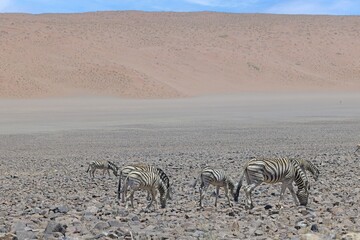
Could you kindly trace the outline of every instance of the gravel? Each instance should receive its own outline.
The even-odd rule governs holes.
[[[94,130],[76,130],[41,133],[1,135],[0,150],[0,221],[1,237],[11,237],[15,235],[20,239],[30,238],[97,239],[145,239],[151,236],[156,239],[316,239],[359,238],[360,221],[358,220],[360,191],[358,169],[360,157],[353,153],[359,140],[360,120],[325,120],[290,122],[271,122],[260,124],[239,125],[234,122],[222,121],[179,125],[163,124],[132,125]],[[229,208],[221,188],[217,208],[213,207],[215,199],[212,195],[213,188],[209,191],[204,201],[204,209],[198,208],[199,190],[190,187],[201,168],[208,165],[222,168],[236,181],[244,163],[253,156],[281,157],[301,157],[309,160],[319,167],[321,174],[316,183],[311,177],[311,191],[308,207],[295,206],[289,191],[285,194],[283,208],[279,210],[274,207],[279,199],[280,185],[260,185],[253,194],[254,209],[245,211],[243,191],[240,196],[240,201]],[[134,209],[126,209],[116,200],[117,177],[103,176],[101,171],[96,172],[95,179],[91,179],[86,172],[87,164],[94,160],[110,160],[121,166],[132,163],[148,163],[162,168],[169,176],[174,189],[173,198],[164,210],[159,207],[152,211],[143,211],[147,204],[145,192],[135,193]]]

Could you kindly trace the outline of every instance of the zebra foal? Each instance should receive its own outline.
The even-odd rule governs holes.
[[[165,184],[157,173],[141,170],[134,170],[129,173],[126,178],[124,185],[126,208],[128,208],[128,204],[129,198],[131,203],[131,207],[134,208],[133,200],[134,194],[137,190],[147,190],[151,195],[151,200],[147,207],[147,209],[151,207],[153,202],[157,203],[156,199],[157,191],[158,190],[160,194],[160,203],[162,209],[166,207],[166,199],[167,188]],[[127,190],[129,186],[130,192],[129,196],[127,196]]]
[[[106,170],[108,174],[110,177],[110,170],[112,170],[113,174],[116,176],[118,176],[118,168],[113,162],[109,161],[94,161],[90,163],[89,164],[88,168],[86,172],[89,172],[90,176],[90,177],[94,178],[94,174],[97,169],[102,169],[103,171],[103,176],[105,173]]]
[[[252,191],[263,182],[272,184],[280,182],[282,183],[280,197],[278,207],[282,207],[280,203],[283,199],[284,191],[288,188],[294,199],[296,205],[300,204],[306,206],[308,202],[309,188],[309,184],[306,175],[297,162],[286,158],[277,158],[273,159],[252,159],[245,165],[234,196],[234,200],[238,203],[239,192],[242,186],[244,176],[246,178],[247,184],[244,188],[246,196],[246,208],[252,208],[254,207],[251,195]],[[298,189],[296,195],[292,184],[294,181]]]
[[[121,190],[121,184],[122,180],[126,178],[130,172],[134,171],[145,171],[152,172],[158,175],[165,185],[166,185],[167,189],[166,195],[167,199],[171,200],[171,196],[170,193],[171,191],[170,180],[169,178],[162,169],[148,165],[138,164],[132,164],[134,165],[130,165],[123,167],[120,171],[119,175],[118,190],[118,200],[123,199],[121,200],[124,204],[125,198],[125,184]],[[147,200],[148,199],[149,201],[150,197],[150,192],[148,192]],[[121,191],[122,193],[122,199],[120,196]]]
[[[214,169],[209,167],[205,167],[201,172],[199,176],[195,181],[193,185],[193,187],[195,187],[199,179],[201,182],[199,190],[200,192],[200,198],[199,205],[202,209],[203,206],[202,201],[210,184],[216,187],[216,191],[215,208],[217,205],[217,201],[220,187],[223,187],[225,192],[226,197],[230,206],[232,206],[229,195],[229,189],[233,198],[235,186],[231,178],[228,176],[226,174],[223,170],[219,169]]]

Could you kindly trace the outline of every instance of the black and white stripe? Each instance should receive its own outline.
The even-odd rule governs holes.
[[[86,172],[89,172],[90,176],[90,177],[94,178],[94,174],[97,169],[102,169],[103,171],[103,176],[105,173],[105,171],[107,171],[109,176],[110,176],[110,170],[112,170],[113,174],[116,176],[118,176],[118,168],[113,162],[109,161],[94,161],[90,163],[89,164],[88,168]]]
[[[160,202],[161,208],[166,208],[166,194],[168,190],[166,186],[160,177],[157,173],[148,171],[140,170],[134,170],[129,173],[125,179],[124,188],[126,203],[126,209],[128,206],[128,200],[130,199],[132,208],[134,207],[133,202],[134,195],[135,191],[140,190],[147,190],[151,195],[151,200],[147,207],[150,208],[154,200],[156,203],[157,190],[160,194]],[[131,195],[127,196],[127,192],[128,186],[130,189],[130,194]]]
[[[246,208],[253,208],[253,204],[251,196],[252,191],[263,182],[268,183],[275,183],[282,182],[279,204],[283,199],[284,193],[287,187],[292,195],[296,204],[307,205],[309,192],[309,184],[306,175],[297,162],[286,158],[278,158],[274,159],[251,159],[245,166],[239,182],[234,197],[234,199],[237,203],[240,189],[245,175],[247,184],[244,188],[246,196]],[[293,189],[293,183],[294,181],[298,188],[296,195]]]
[[[229,195],[229,191],[231,192],[232,198],[233,196],[235,187],[233,182],[230,177],[226,175],[226,174],[223,170],[219,169],[215,169],[208,167],[207,167],[203,169],[193,185],[193,187],[195,187],[198,180],[202,181],[201,182],[199,190],[200,192],[200,199],[199,203],[200,207],[203,207],[202,201],[210,184],[216,187],[216,191],[215,208],[217,205],[217,201],[220,187],[223,187],[225,191],[225,194],[227,198],[229,205],[232,206]]]
[[[120,201],[120,194],[122,191],[122,202],[126,201],[125,200],[124,194],[125,196],[125,184],[121,190],[121,181],[127,177],[130,172],[135,171],[145,171],[152,172],[158,175],[167,188],[166,197],[167,199],[171,200],[171,189],[170,180],[169,178],[161,168],[154,167],[149,165],[136,164],[132,165],[129,165],[122,168],[119,174],[118,193],[118,198]],[[148,192],[148,195],[147,199],[150,200],[150,192]]]

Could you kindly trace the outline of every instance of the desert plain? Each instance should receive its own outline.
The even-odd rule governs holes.
[[[358,173],[360,152],[354,152],[360,141],[360,47],[360,18],[355,16],[304,16],[195,13],[100,12],[79,14],[0,14],[0,173],[0,239],[19,239],[359,239],[359,208],[360,190]],[[238,202],[229,207],[221,189],[218,207],[214,207],[213,187],[208,192],[203,210],[198,207],[199,189],[190,187],[203,167],[210,166],[224,169],[237,182],[244,164],[253,157],[299,157],[313,162],[320,170],[320,180],[316,181],[308,174],[311,186],[308,206],[295,206],[290,193],[286,192],[283,209],[276,209],[281,185],[261,185],[253,192],[254,210],[245,209],[243,191]],[[160,167],[169,175],[173,190],[173,197],[164,209],[145,209],[147,203],[144,191],[136,193],[134,210],[117,201],[117,178],[98,171],[93,180],[85,171],[93,160],[110,160],[120,167],[132,163],[145,163]]]

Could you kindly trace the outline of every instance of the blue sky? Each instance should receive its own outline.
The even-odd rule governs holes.
[[[287,14],[318,14],[341,15],[360,15],[360,0],[0,0],[0,12],[46,13],[67,13],[97,11],[120,10],[166,11],[184,12],[193,11],[214,11],[223,12],[246,13],[264,13]]]

